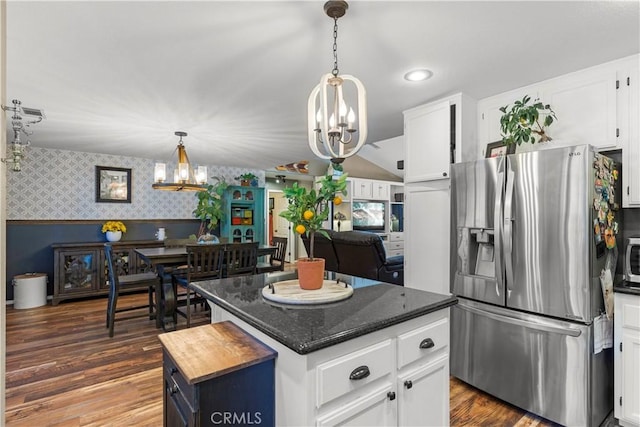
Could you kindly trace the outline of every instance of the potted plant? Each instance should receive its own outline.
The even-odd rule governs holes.
[[[315,234],[319,233],[326,237],[330,238],[327,232],[322,229],[322,225],[329,217],[330,208],[329,203],[338,205],[343,201],[339,194],[346,195],[346,183],[347,173],[338,178],[334,180],[331,175],[324,176],[319,183],[319,188],[310,190],[299,186],[296,181],[291,187],[284,188],[283,193],[289,202],[287,210],[280,213],[280,216],[286,219],[293,224],[295,232],[307,235],[309,239],[309,258],[298,259],[298,279],[302,289],[317,289],[322,287],[324,275],[324,259],[314,257]]]
[[[212,184],[207,184],[205,190],[195,194],[198,199],[197,207],[193,211],[194,216],[201,220],[197,238],[200,240],[209,240],[206,238],[224,216],[224,205],[223,196],[229,184],[221,177],[213,177],[216,181]]]
[[[122,233],[126,233],[126,226],[120,221],[108,221],[103,224],[101,231],[106,234],[106,240],[112,242],[118,241],[122,238]]]
[[[257,186],[257,177],[255,174],[251,173],[244,173],[234,178],[240,181],[241,186]]]
[[[499,109],[503,114],[500,120],[501,132],[503,137],[502,141],[507,145],[512,144],[520,145],[524,142],[531,142],[532,144],[536,142],[536,135],[539,137],[538,142],[546,142],[552,139],[545,133],[545,128],[550,126],[557,119],[555,113],[551,108],[549,104],[544,104],[536,99],[533,104],[528,104],[531,100],[530,96],[525,95],[523,99],[515,101],[511,108],[507,105]],[[540,116],[545,116],[541,124],[540,120]]]

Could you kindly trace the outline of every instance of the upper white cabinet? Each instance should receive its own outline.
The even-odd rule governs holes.
[[[619,148],[616,128],[616,69],[600,69],[577,72],[547,81],[541,85],[540,98],[543,103],[549,104],[556,114],[558,120],[549,127],[549,135],[563,145],[590,144],[602,150]]]
[[[415,182],[436,180],[449,178],[449,164],[456,162],[471,160],[472,154],[468,160],[462,151],[464,143],[464,153],[473,153],[475,142],[475,101],[463,94],[458,94],[408,110],[404,112],[405,166],[404,182]]]
[[[636,60],[628,63],[629,66],[620,70],[618,75],[619,87],[618,109],[621,128],[620,139],[621,139],[623,160],[622,173],[623,194],[622,195],[623,207],[640,207],[640,80],[640,74],[637,63],[640,58],[636,57]]]
[[[633,82],[631,78],[631,91],[627,86],[627,79],[631,70],[638,67],[638,55],[632,56],[575,72],[503,93],[478,101],[478,143],[477,158],[484,157],[484,151],[488,143],[501,140],[500,127],[500,107],[512,104],[526,95],[550,105],[558,118],[548,129],[548,133],[553,139],[550,144],[561,146],[584,144],[590,144],[603,151],[607,150],[624,149],[629,141],[633,141],[633,121],[637,122],[638,115],[631,116],[630,104],[632,100]]]
[[[353,185],[353,195],[352,199],[377,200],[389,200],[390,192],[390,186],[389,182],[354,178],[352,179]]]

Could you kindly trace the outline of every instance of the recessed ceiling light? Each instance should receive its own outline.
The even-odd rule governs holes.
[[[404,75],[405,80],[412,81],[423,81],[428,79],[432,77],[433,73],[433,72],[427,69],[420,69],[416,70],[413,70],[409,72]]]

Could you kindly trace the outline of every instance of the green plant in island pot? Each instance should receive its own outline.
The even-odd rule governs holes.
[[[255,174],[251,173],[244,173],[234,178],[235,179],[239,181],[240,181],[241,186],[257,186],[258,182],[257,181],[257,177]]]
[[[195,194],[199,202],[193,212],[194,216],[201,221],[197,237],[198,242],[205,242],[218,240],[210,233],[224,217],[224,201],[223,196],[229,184],[221,177],[213,177],[215,181],[213,184],[206,184],[206,189]]]
[[[522,100],[516,100],[512,106],[507,105],[499,109],[503,114],[500,119],[501,133],[503,138],[502,140],[505,145],[515,144],[520,145],[524,142],[534,144],[537,137],[537,142],[541,143],[551,141],[552,138],[548,136],[545,130],[557,119],[555,113],[551,108],[549,104],[544,104],[537,99],[530,105],[531,97],[526,94]]]
[[[330,204],[339,205],[342,201],[340,194],[346,195],[346,183],[347,173],[333,180],[331,175],[326,175],[319,181],[317,190],[298,186],[297,181],[290,187],[284,188],[283,193],[289,203],[287,210],[280,213],[280,216],[286,219],[293,224],[296,233],[308,235],[309,243],[309,257],[298,259],[297,264],[299,285],[303,289],[311,290],[321,288],[323,284],[325,259],[321,258],[315,258],[314,252],[315,240],[315,234],[319,233],[330,239],[328,233],[322,229],[323,222],[329,219]]]

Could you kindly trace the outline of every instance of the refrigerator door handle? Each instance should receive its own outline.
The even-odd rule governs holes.
[[[495,192],[494,219],[495,273],[496,281],[496,293],[499,297],[501,293],[500,290],[504,288],[503,265],[502,234],[502,214],[504,191],[503,192],[505,175],[504,174],[504,157],[499,159],[498,167],[498,171]]]
[[[524,327],[529,329],[533,329],[547,332],[565,335],[573,337],[578,337],[581,335],[581,331],[577,329],[560,327],[544,322],[532,319],[526,320],[510,316],[504,313],[498,313],[485,309],[481,309],[468,305],[459,302],[457,306],[461,309],[502,322]]]
[[[504,249],[503,254],[506,274],[507,290],[510,284],[512,284],[514,279],[513,270],[513,263],[512,254],[513,244],[512,239],[513,221],[515,220],[513,217],[513,204],[514,178],[515,174],[507,161],[506,168],[506,189],[504,201],[503,241]]]

